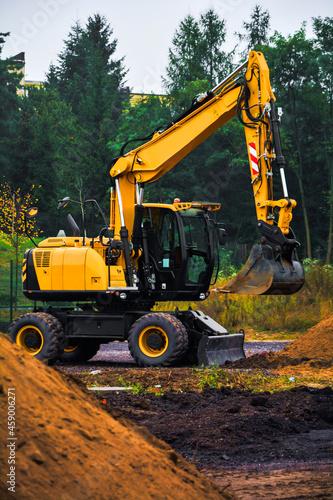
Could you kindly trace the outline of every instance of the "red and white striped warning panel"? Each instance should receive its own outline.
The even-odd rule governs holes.
[[[249,143],[249,150],[250,158],[251,162],[252,172],[253,175],[257,175],[259,174],[258,161],[255,143],[254,142],[250,142],[252,143]]]

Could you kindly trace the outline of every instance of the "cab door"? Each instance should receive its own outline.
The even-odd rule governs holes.
[[[179,221],[177,217],[177,213],[168,208],[160,207],[150,207],[145,209],[143,217],[143,225],[147,232],[148,253],[150,262],[153,266],[156,278],[156,292],[161,291],[163,297],[178,291],[183,269],[183,261],[184,257],[182,253],[179,225]]]

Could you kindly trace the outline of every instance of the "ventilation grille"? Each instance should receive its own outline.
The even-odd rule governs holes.
[[[50,263],[50,259],[51,251],[37,251],[35,254],[36,262],[36,266],[39,267],[49,267]]]

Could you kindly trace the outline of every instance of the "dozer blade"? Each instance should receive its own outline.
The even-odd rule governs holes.
[[[233,335],[211,336],[203,335],[199,343],[197,354],[199,366],[223,365],[228,361],[232,362],[240,359],[245,358],[244,347],[244,334],[231,334]]]
[[[254,245],[247,261],[244,266],[238,274],[222,288],[217,288],[213,290],[215,292],[241,294],[266,295],[271,295],[275,294],[286,295],[293,294],[299,291],[302,287],[304,283],[304,271],[300,262],[295,258],[288,260],[284,258],[275,260],[265,257],[261,245]]]

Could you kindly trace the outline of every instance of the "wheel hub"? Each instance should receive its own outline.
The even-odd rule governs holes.
[[[22,327],[17,334],[16,339],[16,344],[24,348],[28,353],[35,356],[37,354],[42,350],[44,343],[43,335],[40,329],[33,325],[27,325]]]
[[[168,347],[168,337],[166,333],[162,328],[155,326],[149,326],[142,331],[139,338],[139,347],[143,354],[150,357],[158,357],[165,353]]]
[[[36,335],[32,333],[28,333],[25,337],[24,342],[27,348],[30,349],[35,349],[39,344],[40,346],[40,341],[38,341],[38,339]]]
[[[155,350],[156,350],[161,348],[163,344],[163,340],[160,335],[156,334],[152,334],[148,337],[147,342],[147,346],[152,349]]]

